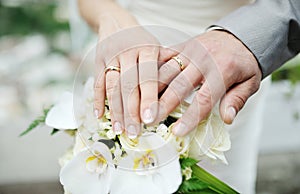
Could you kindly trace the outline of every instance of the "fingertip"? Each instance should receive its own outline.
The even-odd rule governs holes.
[[[105,92],[103,88],[95,87],[94,90],[95,94],[94,95],[94,113],[97,118],[99,118],[103,116],[105,108],[104,107],[105,99],[105,95],[104,91]]]
[[[103,116],[104,112],[104,108],[103,108],[99,106],[96,106],[95,104],[94,109],[94,114],[96,118],[101,118]]]
[[[140,133],[140,131],[138,127],[134,125],[133,126],[132,124],[128,126],[126,132],[129,139],[133,139],[137,138],[137,137]]]
[[[94,115],[97,119],[99,115],[99,113],[98,109],[94,109]]]
[[[144,110],[141,116],[142,119],[145,124],[149,124],[153,122],[154,121],[154,117],[153,112],[150,108],[148,108]]]
[[[176,136],[182,137],[183,136],[187,134],[189,130],[188,129],[187,125],[180,121],[179,123],[176,123],[172,129],[172,133]]]
[[[123,131],[122,126],[120,122],[116,121],[115,123],[114,121],[113,128],[113,129],[116,135],[119,135],[123,133]]]
[[[232,124],[235,118],[236,118],[237,112],[236,108],[235,108],[232,106],[228,106],[225,110],[225,112],[221,114],[223,121],[227,124]]]
[[[142,121],[146,124],[150,124],[154,122],[156,120],[158,111],[157,112],[158,108],[158,103],[156,102],[152,102],[151,104],[150,102],[148,106],[145,106],[141,105],[142,109],[141,107],[141,117]]]

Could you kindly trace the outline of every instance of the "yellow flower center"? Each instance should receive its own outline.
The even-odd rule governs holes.
[[[154,167],[156,162],[155,156],[152,151],[153,150],[147,150],[145,154],[138,158],[135,158],[134,160],[134,164],[133,169],[135,170],[139,168],[140,167],[144,169],[152,167]]]
[[[98,154],[96,155],[91,156],[86,159],[86,167],[89,172],[95,172],[101,174],[105,171],[108,165],[107,166],[107,162],[106,160],[102,155]]]

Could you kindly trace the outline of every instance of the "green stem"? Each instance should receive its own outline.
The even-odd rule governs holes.
[[[195,176],[200,180],[210,185],[209,187],[210,189],[216,191],[217,193],[224,194],[222,193],[231,194],[238,194],[238,192],[233,189],[226,184],[203,169],[197,165],[194,165],[190,168],[192,168],[193,174]]]

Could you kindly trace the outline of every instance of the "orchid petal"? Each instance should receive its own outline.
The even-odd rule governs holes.
[[[128,155],[120,161],[117,171],[116,180],[114,179],[113,183],[122,181],[121,175],[124,179],[126,177],[126,184],[120,184],[121,188],[115,188],[112,193],[161,193],[165,194],[170,193],[174,193],[178,188],[181,183],[182,177],[178,153],[172,143],[172,142],[164,140],[161,136],[155,133],[147,133],[138,138],[138,142],[135,147],[127,145],[125,141],[122,145],[125,145],[125,149]],[[142,165],[139,165],[141,161]]]
[[[147,194],[166,194],[159,188],[155,184],[152,180],[152,176],[150,175],[138,175],[131,171],[120,170],[116,170],[111,188],[110,194],[128,194],[126,193],[135,194],[142,194],[140,193]]]
[[[83,89],[83,98],[87,101],[93,101],[94,99],[94,77],[89,77],[86,82]]]
[[[212,113],[206,121],[201,124],[197,127],[195,136],[193,140],[192,141],[189,152],[189,156],[196,159],[201,159],[205,155],[210,158],[215,160],[218,159],[222,161],[226,165],[227,161],[223,152],[224,152],[229,150],[231,146],[230,137],[228,131],[224,128],[224,124],[220,117],[216,113]]]
[[[53,107],[51,109],[48,113],[45,121],[46,125],[47,125],[54,128],[62,130],[70,129],[74,129],[78,128],[78,125],[75,119],[73,112],[73,97],[72,93],[68,92],[65,92],[61,97],[58,103]]]
[[[153,174],[153,181],[155,184],[157,186],[162,189],[163,189],[163,193],[173,193],[178,190],[178,188],[180,185],[182,181],[181,168],[179,161],[178,163],[179,158],[177,158],[169,163],[169,164],[163,166],[158,169],[157,168],[157,173]]]
[[[90,149],[86,149],[80,152],[68,163],[61,169],[60,176],[60,180],[62,184],[70,193],[75,194],[106,194],[109,192],[111,180],[114,168],[110,166],[112,160],[110,152],[106,145],[102,144],[104,143],[96,142]],[[107,168],[104,172],[100,174],[96,172],[92,172],[88,171],[87,166],[87,159],[93,157],[92,152],[99,152],[106,159],[108,164]]]

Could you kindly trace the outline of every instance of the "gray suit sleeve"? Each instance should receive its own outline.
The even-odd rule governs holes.
[[[282,64],[300,52],[300,0],[257,0],[255,3],[242,7],[218,21],[215,25],[221,27],[230,32],[242,41],[255,56],[259,63],[263,74],[263,78],[272,73],[275,69],[279,68]]]

